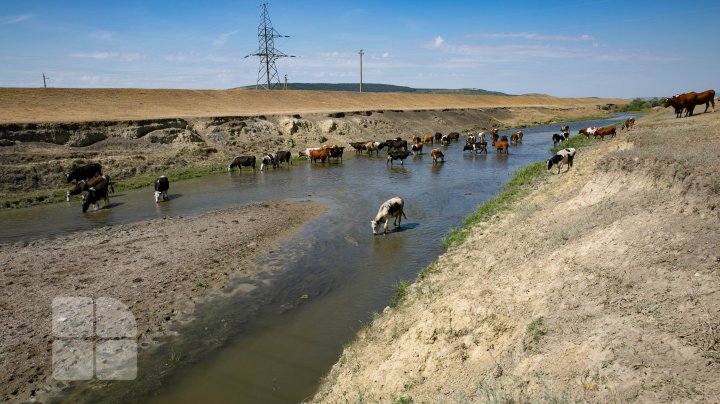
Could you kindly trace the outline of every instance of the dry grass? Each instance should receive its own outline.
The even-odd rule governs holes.
[[[345,111],[390,110],[408,109],[425,110],[507,107],[572,107],[601,105],[610,103],[623,104],[629,100],[622,99],[566,98],[542,97],[440,95],[431,94],[300,91],[208,90],[106,89],[50,89],[0,88],[0,123],[59,122],[177,118],[314,113]]]

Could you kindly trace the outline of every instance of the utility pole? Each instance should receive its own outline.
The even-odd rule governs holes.
[[[50,78],[48,77],[46,77],[43,71],[43,80],[44,88],[47,88],[46,80]]]
[[[285,74],[284,77],[284,90],[287,90],[287,74]]]
[[[287,55],[281,52],[274,47],[274,38],[286,38],[290,36],[280,35],[273,27],[267,9],[267,3],[261,4],[261,11],[260,24],[258,28],[258,37],[259,45],[256,53],[245,56],[245,58],[252,56],[256,56],[260,57],[260,63],[258,71],[258,76],[256,88],[261,87],[267,90],[280,86],[280,82],[279,77],[275,63],[276,60],[283,57],[294,57],[296,56]]]
[[[363,49],[362,48],[359,52],[360,58],[360,83],[359,92],[362,92],[362,83],[363,79],[362,64],[362,60],[364,53]]]

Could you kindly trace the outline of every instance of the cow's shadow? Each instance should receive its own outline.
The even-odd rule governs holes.
[[[419,226],[419,223],[404,223],[399,227],[393,228],[389,233],[403,232],[408,230],[412,230]]]

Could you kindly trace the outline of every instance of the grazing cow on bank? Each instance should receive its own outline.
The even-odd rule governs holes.
[[[436,148],[431,151],[431,155],[433,162],[433,164],[437,164],[439,158],[444,164],[444,156],[443,152],[439,149]]]
[[[546,161],[547,171],[550,171],[553,165],[557,165],[558,173],[559,174],[562,166],[566,163],[567,167],[566,173],[571,168],[573,164],[574,156],[576,153],[576,149],[572,148],[567,148],[559,151],[550,159]]]
[[[616,127],[614,126],[608,126],[610,127],[605,127],[597,129],[594,134],[595,139],[599,138],[604,141],[604,137],[607,136],[611,136],[611,138],[614,138],[616,134]]]
[[[277,168],[278,166],[277,162],[272,154],[268,154],[264,155],[261,161],[261,166],[259,170],[264,171],[265,168],[271,166],[271,164],[273,168]]]
[[[169,189],[170,183],[169,185],[169,180],[166,176],[162,175],[156,179],[154,187],[155,191],[154,194],[155,202],[158,203],[161,201],[165,201],[169,200],[167,192]]]
[[[686,111],[685,117],[693,115],[694,108],[697,103],[697,93],[693,92],[677,95],[666,99],[664,103],[665,107],[673,106],[676,114],[676,118],[680,118],[683,110],[687,110]]]
[[[71,171],[71,172],[66,174],[68,184],[72,181],[77,181],[89,179],[94,177],[98,175],[102,175],[102,171],[100,163],[90,163],[76,168]]]
[[[387,234],[389,219],[394,217],[394,226],[399,229],[402,217],[407,218],[404,212],[404,201],[401,197],[397,196],[388,200],[381,205],[378,212],[373,220],[371,220],[371,227],[374,235],[378,234],[379,227],[384,223],[384,234]]]
[[[625,129],[629,130],[633,127],[635,123],[635,119],[634,118],[630,118],[624,121],[622,128],[624,131]]]
[[[590,127],[586,128],[581,128],[578,132],[578,134],[583,134],[587,137],[593,136],[595,132],[597,129],[597,127]]]
[[[319,150],[312,150],[308,151],[309,155],[309,160],[310,158],[311,163],[316,163],[319,158],[324,165],[325,161],[329,158],[329,153],[327,149],[321,149]]]
[[[88,208],[93,205],[95,210],[99,209],[98,208],[98,203],[100,200],[104,200],[106,208],[109,204],[109,198],[108,194],[109,186],[110,182],[108,177],[104,176],[100,176],[101,180],[93,186],[88,188],[88,193],[83,201],[82,208],[83,213],[87,212]]]
[[[402,166],[403,164],[404,166],[404,159],[405,159],[409,156],[414,154],[413,152],[406,150],[390,150],[389,149],[387,158],[386,165],[389,164],[392,166],[392,162],[395,160],[400,160]]]
[[[232,168],[237,167],[241,171],[241,167],[251,167],[253,171],[255,171],[256,165],[256,156],[239,156],[234,159],[232,163],[228,167],[228,172],[232,171]]]
[[[424,148],[424,144],[423,142],[419,142],[414,144],[411,146],[411,151],[417,154],[422,154],[423,146]]]
[[[292,165],[292,155],[290,151],[277,151],[275,154],[275,161],[276,161],[278,165],[280,165],[284,162],[286,162],[290,165]]]
[[[429,143],[433,144],[434,143],[434,139],[433,135],[427,134],[428,135],[424,135],[423,140],[424,143]]]

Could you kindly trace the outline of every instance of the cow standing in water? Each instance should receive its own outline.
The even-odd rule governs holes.
[[[162,175],[156,179],[155,184],[155,193],[154,191],[155,202],[158,203],[161,201],[165,201],[169,200],[167,192],[169,189],[169,180],[166,176]]]
[[[379,227],[384,223],[384,234],[387,234],[388,230],[388,224],[390,217],[394,218],[394,224],[396,228],[399,228],[401,223],[401,216],[407,218],[404,213],[404,201],[401,197],[397,196],[388,200],[381,205],[375,218],[370,222],[374,236],[378,234]]]

